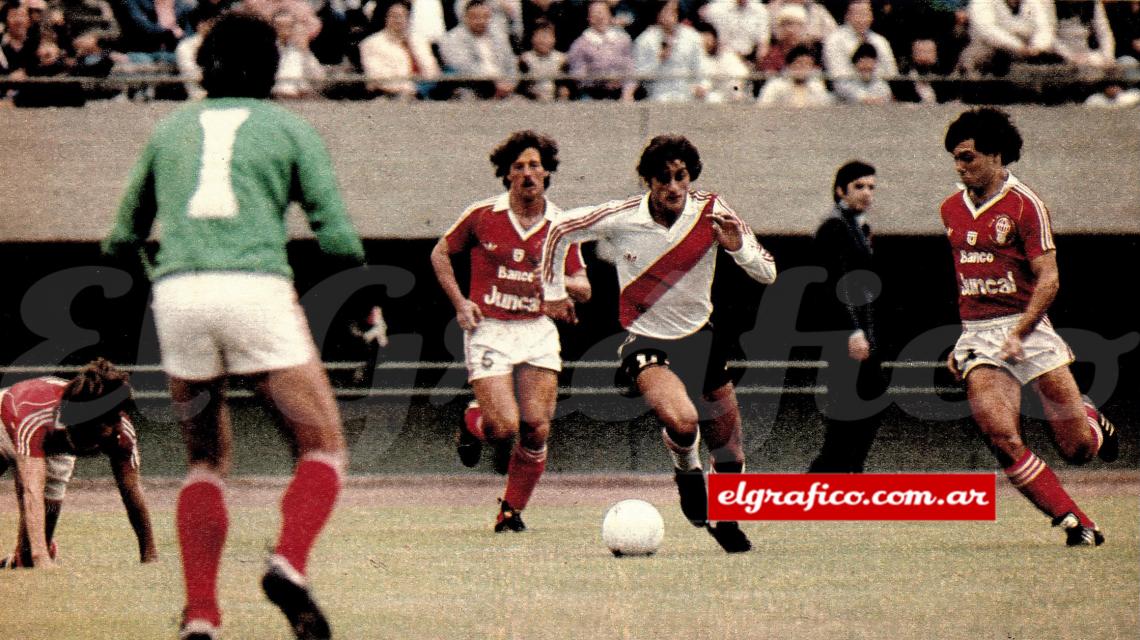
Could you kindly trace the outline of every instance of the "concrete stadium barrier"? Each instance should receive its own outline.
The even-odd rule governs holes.
[[[370,238],[431,238],[444,232],[467,203],[501,189],[488,162],[490,148],[512,130],[531,127],[551,134],[561,143],[563,163],[554,179],[550,197],[564,207],[594,204],[640,190],[634,170],[638,154],[650,136],[669,131],[688,135],[700,148],[707,168],[697,186],[721,193],[760,234],[810,234],[825,211],[836,166],[856,156],[874,162],[881,172],[876,231],[897,234],[941,234],[937,206],[954,188],[956,177],[941,142],[947,124],[963,107],[901,105],[792,111],[737,105],[627,105],[603,103],[536,104],[323,102],[288,105],[307,117],[327,139],[350,211],[363,235]],[[7,110],[0,136],[0,203],[0,241],[88,241],[100,238],[109,226],[130,168],[155,123],[180,104],[99,103],[80,109]],[[1134,110],[1091,110],[1077,107],[1010,107],[1027,143],[1023,158],[1013,169],[1050,204],[1058,233],[1140,233],[1140,122]],[[291,228],[296,237],[306,237],[304,226],[295,216]]]

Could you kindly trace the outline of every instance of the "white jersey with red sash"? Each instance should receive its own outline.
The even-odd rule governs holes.
[[[444,235],[450,254],[470,250],[471,272],[469,298],[478,305],[484,316],[501,320],[531,319],[541,317],[541,290],[538,280],[538,269],[543,243],[551,223],[563,213],[557,206],[547,200],[544,219],[526,230],[521,227],[509,206],[509,194],[504,194],[472,204]],[[566,273],[574,274],[583,268],[584,262],[579,247],[572,247],[566,266]]]
[[[712,313],[711,291],[716,261],[716,244],[711,218],[714,212],[740,220],[736,213],[714,194],[701,191],[690,191],[684,209],[671,227],[667,228],[654,221],[650,215],[648,194],[567,212],[554,223],[548,235],[543,257],[544,294],[548,300],[566,299],[564,264],[567,247],[596,239],[608,243],[615,249],[615,265],[620,288],[619,317],[622,326],[633,334],[662,339],[676,339],[692,334],[706,325]],[[772,256],[760,246],[750,229],[741,220],[745,242],[739,251],[727,253],[754,279],[765,284],[774,281],[777,272]]]
[[[963,321],[984,320],[1023,313],[1034,290],[1035,280],[1030,264],[1033,259],[1055,248],[1048,210],[1038,196],[1011,174],[999,192],[980,206],[974,205],[965,189],[945,200],[941,207],[941,215],[953,251],[954,265],[958,279],[960,316]]]

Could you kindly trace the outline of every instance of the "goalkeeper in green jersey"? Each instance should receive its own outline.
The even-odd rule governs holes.
[[[106,255],[121,256],[139,252],[157,221],[159,247],[148,273],[153,281],[153,308],[163,365],[189,454],[189,473],[177,501],[176,518],[186,595],[179,638],[197,640],[215,639],[222,620],[215,587],[228,522],[222,490],[231,458],[231,426],[225,399],[227,375],[248,375],[282,421],[298,455],[294,475],[281,501],[282,523],[278,541],[261,583],[268,597],[285,613],[297,638],[330,638],[329,626],[310,593],[305,570],[309,552],[332,511],[346,466],[345,445],[336,401],[293,286],[286,254],[287,233],[284,218],[291,201],[299,202],[323,251],[349,264],[363,265],[364,250],[345,210],[324,144],[311,126],[292,113],[267,101],[279,61],[273,28],[259,18],[235,13],[223,16],[204,39],[197,57],[208,98],[181,108],[158,124],[132,174],[114,225],[102,246]],[[366,316],[378,320],[375,308]]]

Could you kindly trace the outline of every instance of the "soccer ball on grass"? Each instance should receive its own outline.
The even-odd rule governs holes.
[[[647,556],[657,552],[664,535],[664,522],[658,510],[651,504],[643,500],[635,499],[626,499],[615,504],[607,511],[602,524],[602,540],[616,557],[629,556]]]

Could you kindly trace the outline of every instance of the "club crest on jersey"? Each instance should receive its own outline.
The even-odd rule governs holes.
[[[519,248],[515,248],[512,253],[512,257],[515,262],[521,262],[525,259],[526,255],[524,250]]]
[[[976,231],[971,230],[967,232],[966,237],[966,243],[973,247],[976,243],[978,235]]]
[[[628,251],[624,253],[623,257],[627,262],[631,263],[635,263],[637,260],[637,255]]]
[[[482,244],[487,251],[494,251],[496,250],[498,245],[496,243],[490,242],[486,242]]]
[[[1014,226],[1012,220],[1007,216],[1004,215],[997,218],[993,225],[993,237],[994,243],[998,246],[1005,246],[1009,244],[1011,240],[1010,236]]]

